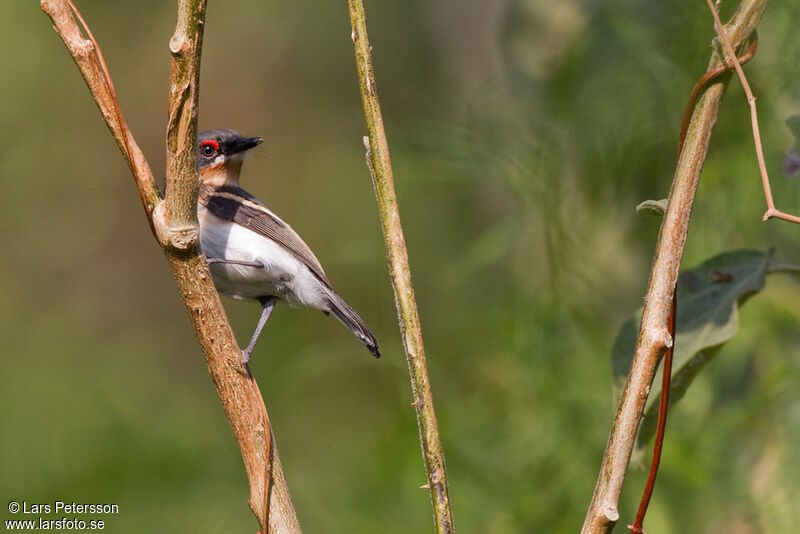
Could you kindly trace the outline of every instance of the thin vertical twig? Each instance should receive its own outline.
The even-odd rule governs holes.
[[[619,500],[641,418],[660,359],[667,347],[673,343],[667,328],[667,321],[687,232],[697,186],[727,81],[723,77],[719,82],[708,85],[695,108],[681,153],[670,193],[670,198],[656,246],[639,334],[630,372],[609,437],[597,482],[581,532],[595,534],[611,532],[619,519]],[[757,27],[769,0],[743,0],[728,25],[728,33],[737,47],[741,46]],[[708,67],[713,68],[723,62],[723,58],[714,50]]]
[[[414,400],[412,404],[416,410],[423,456],[428,477],[428,486],[431,496],[437,534],[448,534],[454,532],[442,444],[440,439],[428,374],[418,311],[415,298],[404,235],[401,224],[388,147],[377,92],[367,31],[363,0],[348,0],[357,69],[368,134],[364,139],[367,163],[375,188],[403,342],[408,363]]]
[[[209,371],[242,454],[250,486],[250,505],[264,533],[294,534],[301,532],[274,442],[268,416],[258,387],[249,370],[238,368],[241,354],[198,245],[196,145],[199,71],[206,0],[178,0],[176,28],[169,45],[172,57],[167,136],[167,183],[165,199],[161,200],[150,168],[122,116],[112,83],[98,46],[93,38],[84,39],[70,9],[69,0],[41,0],[42,9],[53,21],[55,31],[60,36],[77,65],[107,125],[134,174],[146,215],[164,252],[204,353]],[[92,34],[83,22],[87,36]]]

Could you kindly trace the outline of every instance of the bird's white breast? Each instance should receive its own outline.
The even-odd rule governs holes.
[[[198,210],[201,248],[207,257],[248,262],[259,262],[263,264],[263,268],[232,264],[213,263],[210,267],[212,277],[219,292],[238,299],[254,299],[266,296],[274,296],[293,304],[300,304],[327,311],[329,305],[320,282],[304,263],[276,242],[240,225],[217,218],[201,205]]]

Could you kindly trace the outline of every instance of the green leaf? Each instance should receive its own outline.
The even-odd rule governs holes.
[[[694,379],[710,360],[714,358],[723,344],[733,337],[738,329],[738,308],[750,297],[763,289],[767,270],[772,261],[772,251],[737,250],[724,253],[708,260],[696,267],[682,272],[679,279],[675,351],[673,357],[673,375],[670,391],[670,405],[681,399]],[[623,324],[612,349],[611,356],[615,393],[618,399],[625,384],[635,346],[641,315],[641,307],[635,315]],[[642,447],[654,434],[660,390],[655,388],[650,395],[651,401],[642,424],[637,446]]]
[[[668,203],[668,199],[662,199],[660,200],[647,200],[637,205],[636,210],[638,215],[642,216],[649,215],[662,217],[666,211]]]

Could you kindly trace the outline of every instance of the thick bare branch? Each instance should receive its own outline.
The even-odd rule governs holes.
[[[670,199],[658,239],[636,348],[630,372],[611,431],[594,493],[582,530],[583,534],[610,533],[619,518],[618,503],[635,438],[652,382],[664,351],[672,342],[666,328],[670,305],[677,278],[697,186],[720,105],[729,77],[724,77],[720,82],[710,85],[696,105],[677,167],[670,194]],[[743,0],[727,27],[727,34],[738,49],[756,29],[769,0]],[[715,49],[710,60],[710,68],[722,63],[723,58]]]
[[[165,200],[161,203],[149,166],[124,122],[110,78],[105,71],[101,54],[97,44],[83,38],[70,10],[67,0],[42,0],[42,8],[53,20],[56,32],[61,36],[80,70],[108,126],[129,163],[136,179],[148,217],[162,246],[206,359],[210,375],[217,390],[242,454],[250,485],[250,505],[264,533],[299,533],[300,529],[274,442],[267,413],[258,386],[247,368],[238,367],[241,354],[199,247],[196,207],[198,182],[195,155],[197,129],[196,122],[200,57],[206,1],[202,0],[179,0],[176,32],[170,42],[170,50],[173,54],[167,142],[167,183]]]
[[[363,106],[369,135],[364,140],[367,151],[367,164],[371,173],[376,193],[387,252],[388,262],[410,375],[424,460],[428,476],[428,484],[433,506],[436,531],[440,534],[453,532],[453,522],[446,475],[443,450],[439,434],[428,375],[420,322],[414,293],[405,241],[400,219],[388,146],[378,99],[367,32],[363,0],[348,0],[353,40]]]
[[[257,384],[247,368],[236,367],[241,360],[241,354],[207,269],[204,255],[181,258],[181,254],[167,254],[167,258],[205,356],[209,371],[242,454],[250,486],[250,506],[259,521],[263,533],[282,533],[292,534],[301,532],[274,442],[268,416]]]

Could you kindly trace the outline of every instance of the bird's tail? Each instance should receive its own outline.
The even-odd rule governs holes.
[[[373,334],[364,322],[352,308],[338,295],[334,291],[329,289],[327,295],[330,306],[330,312],[358,338],[376,358],[380,358],[377,340]]]

